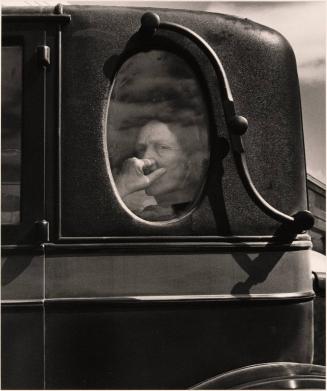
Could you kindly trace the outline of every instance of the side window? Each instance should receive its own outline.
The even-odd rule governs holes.
[[[129,210],[144,220],[153,221],[165,221],[180,217],[193,207],[200,195],[206,178],[209,160],[209,123],[207,110],[201,86],[192,68],[180,57],[170,52],[159,50],[153,50],[145,53],[141,52],[128,59],[118,71],[110,96],[107,129],[109,159],[116,187],[122,200]]]
[[[2,224],[19,224],[21,217],[21,211],[20,207],[21,201],[21,158],[22,152],[21,148],[22,122],[22,91],[23,85],[22,72],[23,50],[22,46],[3,46],[2,51],[1,86],[1,110],[2,114],[1,125],[1,179],[1,218]]]
[[[35,222],[45,220],[44,185],[44,140],[46,119],[45,98],[47,83],[47,70],[40,61],[37,49],[44,44],[44,31],[36,25],[31,29],[31,24],[11,23],[4,18],[2,38],[1,83],[1,126],[2,130],[1,137],[1,222],[2,228],[1,239],[3,245],[34,245],[39,241]]]

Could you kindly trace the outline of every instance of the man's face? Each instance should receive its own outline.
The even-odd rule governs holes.
[[[136,143],[136,149],[137,157],[143,159],[154,159],[156,163],[155,170],[162,167],[166,169],[166,173],[157,180],[152,183],[146,190],[147,195],[158,196],[172,192],[182,188],[187,172],[188,166],[188,160],[186,154],[182,149],[175,134],[169,129],[169,126],[163,123],[152,121],[145,125],[141,130]]]

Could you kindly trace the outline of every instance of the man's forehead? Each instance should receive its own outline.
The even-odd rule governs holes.
[[[176,136],[172,130],[171,130],[167,124],[159,122],[153,122],[145,125],[141,130],[139,134],[138,141],[147,140],[156,141],[158,140],[163,141],[172,140],[170,141],[176,140]]]
[[[169,126],[170,125],[164,122],[154,120],[147,123],[143,126],[141,130],[148,131],[159,131],[161,130],[166,131],[170,131]]]

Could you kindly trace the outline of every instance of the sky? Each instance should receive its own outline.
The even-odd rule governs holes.
[[[249,19],[277,30],[285,36],[292,46],[297,60],[302,102],[303,121],[307,166],[308,173],[320,181],[326,184],[326,151],[326,89],[325,85],[326,73],[326,1],[260,1],[240,1],[236,2],[230,1],[219,2],[215,1],[134,1],[129,0],[109,1],[59,1],[64,4],[98,4],[135,6],[192,9],[229,14]],[[11,0],[2,0],[2,5],[55,5],[58,1]]]

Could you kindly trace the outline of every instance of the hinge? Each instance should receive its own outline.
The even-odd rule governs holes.
[[[36,240],[38,243],[42,243],[49,242],[49,222],[45,220],[40,220],[42,221],[37,221],[35,222],[36,236]]]
[[[38,60],[41,65],[46,67],[50,65],[50,47],[45,45],[41,45],[37,47],[37,50]]]

